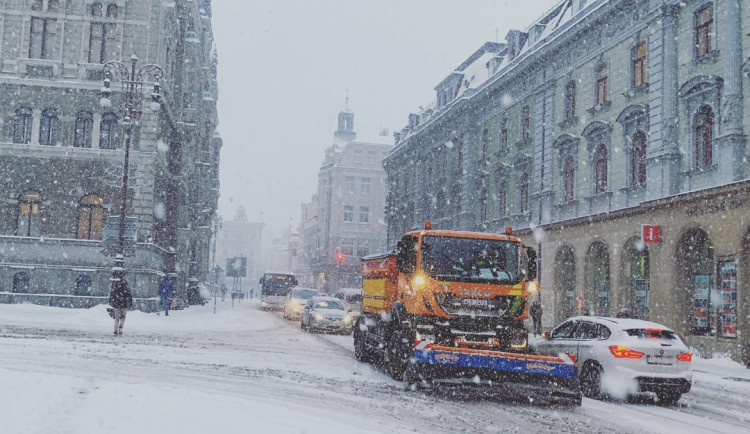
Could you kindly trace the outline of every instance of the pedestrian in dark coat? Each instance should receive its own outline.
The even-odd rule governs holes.
[[[533,302],[530,308],[530,314],[532,318],[533,324],[533,328],[534,336],[540,335],[542,331],[541,332],[542,326],[542,309],[541,304],[538,300]]]
[[[123,335],[123,327],[127,311],[133,308],[133,300],[132,295],[124,278],[124,271],[119,271],[114,273],[114,278],[117,279],[114,283],[114,287],[110,293],[109,302],[114,310],[114,335]]]
[[[169,311],[173,297],[174,291],[173,285],[169,276],[165,276],[161,282],[159,286],[158,293],[160,297],[160,309],[164,310],[165,316],[169,316]]]

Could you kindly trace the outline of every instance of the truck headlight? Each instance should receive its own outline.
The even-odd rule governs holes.
[[[529,282],[527,287],[527,291],[530,292],[534,293],[538,291],[539,287],[537,282],[536,281],[533,281]]]

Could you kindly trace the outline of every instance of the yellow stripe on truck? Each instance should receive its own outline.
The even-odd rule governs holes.
[[[383,308],[385,304],[386,282],[386,278],[380,279],[365,279],[363,283],[363,305],[366,307],[379,308]]]

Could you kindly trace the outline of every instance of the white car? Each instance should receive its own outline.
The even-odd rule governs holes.
[[[539,354],[552,354],[567,353],[576,363],[582,392],[586,397],[597,398],[605,395],[621,398],[649,392],[655,393],[660,403],[667,405],[675,405],[682,395],[692,388],[692,353],[675,332],[660,324],[636,319],[583,316],[571,318],[563,322],[541,341],[536,342],[534,349]]]
[[[351,334],[353,329],[352,325],[354,318],[348,308],[343,305],[342,301],[335,297],[321,296],[317,296],[311,298],[307,303],[303,311],[301,322],[301,329],[308,331],[331,331],[346,334]]]
[[[285,319],[296,320],[300,320],[306,303],[311,298],[318,295],[319,293],[318,289],[308,288],[303,288],[295,287],[290,290],[283,308],[283,315]]]

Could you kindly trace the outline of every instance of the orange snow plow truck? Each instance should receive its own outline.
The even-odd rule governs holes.
[[[355,357],[362,362],[381,362],[393,378],[403,380],[410,386],[431,385],[437,381],[488,387],[539,399],[544,398],[580,405],[581,397],[574,361],[564,353],[556,357],[535,355],[528,345],[528,333],[523,324],[528,312],[527,298],[538,290],[536,253],[533,248],[525,247],[509,227],[504,235],[440,230],[432,230],[428,221],[425,230],[407,233],[399,242],[395,251],[361,258],[363,287],[361,315],[354,328]]]

